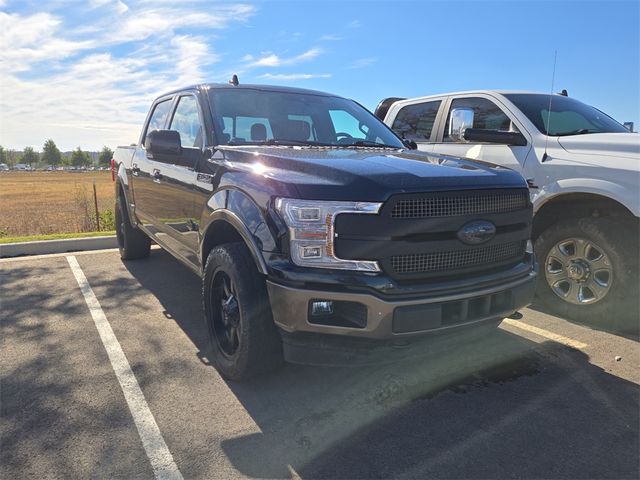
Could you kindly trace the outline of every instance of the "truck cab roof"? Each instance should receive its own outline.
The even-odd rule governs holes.
[[[277,92],[292,93],[331,97],[339,97],[339,96],[320,91],[291,87],[278,86],[258,84],[244,84],[234,85],[227,83],[204,83],[202,84],[197,84],[184,87],[170,91],[158,96],[157,98],[163,97],[186,91],[198,90],[203,91],[227,89],[236,90],[255,90]]]

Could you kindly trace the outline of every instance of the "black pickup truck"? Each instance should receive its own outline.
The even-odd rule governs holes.
[[[532,212],[526,181],[516,172],[490,164],[414,151],[372,114],[354,101],[315,91],[258,85],[206,84],[181,89],[158,97],[152,105],[137,146],[117,148],[112,164],[116,185],[117,236],[123,260],[147,257],[153,240],[202,277],[204,312],[211,339],[213,362],[225,377],[240,380],[276,367],[282,360],[303,361],[306,354],[316,359],[319,352],[340,352],[394,344],[429,334],[480,325],[495,325],[532,300],[536,270],[529,241]]]

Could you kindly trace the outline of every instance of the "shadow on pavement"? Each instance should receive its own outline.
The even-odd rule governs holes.
[[[228,383],[229,387],[259,427],[262,433],[223,440],[221,447],[234,466],[244,475],[256,477],[289,477],[295,472],[304,478],[387,478],[391,477],[496,478],[639,478],[639,387],[590,364],[587,355],[552,342],[537,344],[502,330],[489,334],[478,330],[425,342],[414,357],[392,364],[353,368],[288,365],[272,375],[246,384]],[[202,318],[199,278],[163,252],[155,251],[148,262],[127,262],[129,273],[161,302],[166,317],[177,323],[197,348],[200,361],[207,363],[208,339]]]
[[[0,394],[0,478],[102,478],[108,476],[126,478],[147,478],[152,472],[146,460],[140,456],[142,450],[136,433],[131,428],[130,412],[119,396],[117,384],[80,291],[65,258],[31,263],[19,262],[0,265]],[[95,386],[110,386],[109,392],[101,391]]]
[[[611,317],[606,318],[596,323],[582,320],[578,318],[561,317],[557,314],[548,308],[538,300],[534,298],[534,303],[528,307],[531,310],[555,317],[574,324],[579,325],[600,331],[603,331],[638,342],[640,342],[640,317],[635,314],[632,309],[625,315],[618,315],[612,313]]]

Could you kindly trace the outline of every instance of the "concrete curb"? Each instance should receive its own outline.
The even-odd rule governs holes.
[[[38,255],[60,253],[89,250],[99,250],[117,248],[117,240],[115,235],[110,236],[106,236],[52,240],[41,241],[0,244],[0,258],[30,255]]]

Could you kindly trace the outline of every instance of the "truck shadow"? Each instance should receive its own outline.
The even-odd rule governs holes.
[[[500,329],[490,334],[476,330],[420,343],[408,358],[396,363],[363,367],[316,367],[287,364],[276,373],[245,384],[226,383],[260,429],[259,433],[222,440],[221,447],[239,473],[253,477],[351,478],[428,477],[467,478],[639,478],[640,387],[592,365],[585,354],[553,342],[538,344]],[[125,265],[136,280],[162,303],[167,318],[175,321],[197,348],[199,360],[208,365],[209,341],[202,318],[199,279],[164,252],[154,251],[150,262],[130,262]]]

